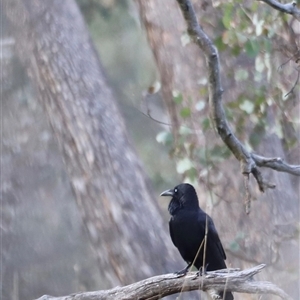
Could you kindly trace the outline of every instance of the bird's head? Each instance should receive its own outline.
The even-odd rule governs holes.
[[[160,194],[160,196],[171,196],[172,198],[169,204],[169,205],[168,209],[170,214],[173,215],[179,211],[177,210],[184,209],[197,209],[199,208],[198,199],[196,192],[193,186],[189,184],[185,183],[178,185],[172,189],[167,190]]]

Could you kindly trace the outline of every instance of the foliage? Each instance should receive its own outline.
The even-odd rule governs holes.
[[[227,118],[238,137],[250,150],[254,151],[258,148],[266,133],[274,133],[284,142],[288,151],[292,151],[296,145],[296,133],[299,129],[298,115],[293,108],[296,106],[296,100],[299,95],[299,85],[294,87],[297,76],[296,64],[293,60],[294,54],[286,41],[297,44],[293,39],[293,19],[259,2],[229,1],[221,1],[214,4],[220,19],[204,16],[199,23],[205,28],[214,27],[213,31],[209,32],[215,43],[220,53],[223,75],[225,110]],[[173,92],[173,99],[176,104],[181,127],[173,138],[170,132],[159,133],[157,140],[168,146],[171,156],[177,160],[177,172],[184,175],[186,180],[195,181],[195,179],[213,169],[220,171],[217,165],[231,157],[230,151],[221,143],[214,143],[209,137],[213,131],[211,127],[208,115],[208,93],[205,78],[201,80],[205,84],[199,84],[199,99],[186,99],[180,91]],[[274,122],[270,125],[267,120],[271,112]],[[287,120],[291,135],[285,135]]]

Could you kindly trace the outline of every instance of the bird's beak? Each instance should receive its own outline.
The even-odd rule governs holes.
[[[170,190],[167,190],[161,193],[160,196],[169,196],[173,197],[174,196],[174,192],[173,189],[168,189]]]

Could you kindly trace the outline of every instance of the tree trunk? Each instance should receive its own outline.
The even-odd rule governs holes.
[[[180,126],[180,118],[179,113],[180,105],[174,105],[173,96],[176,90],[182,94],[184,102],[192,101],[199,98],[199,81],[206,77],[202,72],[204,64],[203,56],[199,55],[199,50],[196,45],[189,42],[186,32],[186,26],[176,1],[166,0],[162,2],[154,0],[146,1],[135,0],[139,8],[141,18],[146,30],[148,40],[156,61],[157,66],[159,71],[162,89],[162,96],[169,115],[172,126],[171,130],[175,140],[178,141],[178,133]]]
[[[156,274],[160,274],[175,269],[173,248],[170,243],[163,222],[155,197],[137,156],[128,140],[124,124],[112,92],[108,86],[100,63],[78,8],[73,0],[58,1],[4,0],[5,12],[13,26],[17,52],[37,87],[40,101],[47,112],[47,117],[59,142],[69,177],[84,223],[96,252],[103,275],[112,285],[125,284]]]

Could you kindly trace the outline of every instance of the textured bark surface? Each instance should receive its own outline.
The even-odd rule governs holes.
[[[250,269],[239,271],[228,272],[226,269],[223,273],[217,272],[210,272],[205,276],[197,276],[196,272],[190,273],[183,277],[179,277],[173,274],[168,274],[157,276],[123,287],[119,287],[109,290],[84,293],[80,293],[62,297],[54,297],[45,295],[37,300],[91,300],[95,299],[102,300],[127,300],[134,299],[145,300],[149,299],[153,300],[157,300],[170,294],[180,293],[179,299],[184,291],[199,290],[205,291],[212,296],[216,296],[216,291],[223,290],[225,285],[227,290],[252,294],[268,294],[275,295],[286,300],[293,300],[286,293],[270,282],[262,282],[253,280],[253,276],[262,270],[266,265],[260,265]],[[218,298],[209,298],[213,300]]]
[[[176,268],[173,260],[175,256],[166,231],[161,231],[163,221],[152,191],[135,152],[128,140],[122,117],[116,105],[112,91],[108,87],[99,61],[80,13],[74,1],[70,0],[62,1],[6,0],[4,4],[5,11],[14,28],[17,52],[39,90],[39,97],[62,150],[64,160],[71,183],[84,223],[96,252],[101,270],[106,279],[115,285],[128,283]]]
[[[140,13],[140,15],[146,30],[148,40],[156,61],[160,76],[162,87],[162,94],[165,105],[168,111],[172,128],[173,134],[176,140],[180,125],[178,113],[178,107],[175,107],[173,99],[173,91],[179,91],[183,96],[185,100],[198,98],[197,90],[199,86],[198,82],[206,76],[200,72],[203,65],[203,56],[199,55],[199,50],[196,45],[187,42],[186,47],[184,44],[187,37],[186,30],[186,26],[176,2],[171,0],[159,1],[152,0],[148,1],[142,1],[136,0]]]

